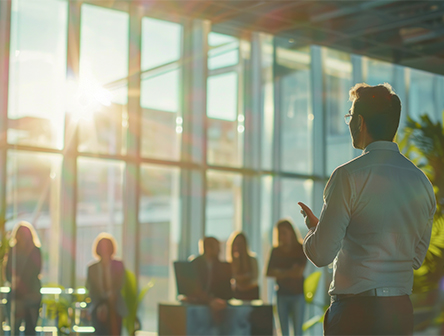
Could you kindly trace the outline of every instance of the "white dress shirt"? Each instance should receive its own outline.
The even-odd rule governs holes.
[[[304,240],[304,251],[308,258],[318,267],[329,265],[333,260],[333,279],[330,285],[329,294],[356,294],[371,289],[385,287],[396,288],[406,294],[411,294],[413,282],[413,269],[418,269],[424,260],[430,241],[433,219],[436,208],[436,203],[432,185],[424,173],[400,153],[396,143],[384,141],[376,141],[366,147],[362,155],[339,167],[334,171],[324,190],[324,203],[317,227],[310,230]]]

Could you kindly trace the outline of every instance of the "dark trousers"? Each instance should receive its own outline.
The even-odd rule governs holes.
[[[326,312],[324,318],[324,335],[413,335],[413,310],[409,295],[402,296],[383,297],[365,296],[358,296],[337,301],[332,303]]]
[[[25,326],[24,335],[29,336],[36,335],[35,327],[36,327],[39,315],[40,302],[31,302],[23,300],[14,300],[15,312],[12,311],[11,303],[14,301],[10,299],[7,306],[9,314],[8,313],[11,323],[12,321],[12,316],[14,320],[14,325],[11,325],[11,335],[17,336],[20,335],[20,329],[21,323],[24,322]]]
[[[107,321],[100,321],[97,316],[97,312],[95,310],[91,315],[92,320],[92,324],[95,329],[94,335],[99,336],[114,336],[121,335],[122,321],[122,317],[114,312],[109,314]],[[113,325],[114,325],[116,330],[113,330]]]
[[[19,329],[22,322],[23,321],[25,322],[25,326],[24,335],[27,336],[36,335],[35,326],[36,328],[37,323],[39,308],[40,307],[26,307],[23,311],[24,316],[15,316],[14,335],[16,336],[20,335],[20,331]]]

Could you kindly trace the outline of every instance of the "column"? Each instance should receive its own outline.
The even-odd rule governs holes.
[[[189,20],[184,23],[184,63],[182,83],[183,91],[183,132],[182,137],[181,160],[184,164],[181,171],[180,184],[180,202],[181,238],[179,246],[179,258],[184,260],[192,254],[198,255],[198,242],[204,235],[205,230],[206,172],[202,167],[206,165],[206,98],[207,76],[207,63],[208,47],[207,38],[211,28],[210,22],[203,20]]]

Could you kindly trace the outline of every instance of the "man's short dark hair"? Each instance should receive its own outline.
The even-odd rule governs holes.
[[[220,243],[216,238],[212,237],[205,237],[199,241],[199,252],[200,254],[204,254],[205,252],[206,251],[213,246],[219,246]]]
[[[375,141],[381,140],[388,141],[393,141],[399,125],[401,109],[401,102],[399,98],[395,93],[390,84],[386,83],[375,86],[371,86],[365,83],[361,83],[355,85],[349,92],[350,101],[354,102],[354,114],[362,115],[366,123],[368,132]]]

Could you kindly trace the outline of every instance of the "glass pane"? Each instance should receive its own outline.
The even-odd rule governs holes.
[[[142,125],[141,156],[170,160],[179,160],[182,129],[181,88],[181,66],[179,62],[181,56],[182,28],[180,24],[148,18],[142,18],[142,49],[141,60],[144,73],[142,74],[140,104],[143,109],[142,116]],[[153,68],[154,70],[146,71]]]
[[[412,69],[410,71],[410,85],[408,97],[409,101],[409,115],[417,121],[421,115],[427,114],[432,120],[436,121],[441,119],[443,111],[438,109],[435,105],[435,75],[433,74],[418,70]],[[439,96],[443,96],[443,92],[439,92]]]
[[[325,105],[327,121],[326,123],[327,131],[326,151],[327,153],[327,174],[330,175],[333,170],[338,166],[352,159],[353,157],[353,149],[348,127],[345,123],[344,115],[347,114],[351,106],[349,99],[349,90],[352,86],[352,66],[349,54],[325,48],[323,50],[323,62],[325,91]]]
[[[238,92],[238,74],[235,72],[230,72],[219,75],[209,77],[207,85],[207,116],[211,118],[220,119],[230,121],[235,121],[237,118]]]
[[[211,31],[208,36],[209,51],[208,54],[208,68],[211,70],[224,67],[235,65],[239,63],[239,40],[232,36],[216,33]]]
[[[77,187],[76,244],[76,286],[85,286],[87,266],[93,259],[91,252],[93,242],[99,233],[104,232],[112,234],[116,239],[118,246],[117,256],[121,257],[122,245],[123,203],[122,197],[124,162],[107,160],[86,158],[78,158],[77,163]]]
[[[141,170],[140,209],[139,214],[140,230],[138,236],[140,249],[139,256],[140,263],[139,286],[141,288],[150,281],[155,281],[155,290],[149,291],[145,297],[138,312],[138,316],[142,317],[142,329],[148,331],[157,333],[157,304],[162,301],[174,300],[176,295],[176,284],[172,264],[178,257],[178,247],[180,235],[179,215],[178,211],[179,201],[179,169],[142,165]]]
[[[120,79],[125,79],[128,75],[128,47],[129,17],[128,13],[90,5],[83,3],[81,13],[80,77],[95,79],[99,84],[104,85]]]
[[[142,127],[143,133],[141,147],[141,152],[143,157],[150,157],[158,159],[175,160],[179,160],[180,156],[180,144],[182,129],[182,118],[178,117],[174,114],[167,112],[147,110],[142,110]]]
[[[207,178],[206,207],[206,218],[205,235],[217,238],[221,243],[221,256],[225,256],[225,244],[231,233],[236,230],[241,230],[242,226],[242,176],[239,174],[213,171],[207,171]]]
[[[35,228],[41,241],[42,263],[42,284],[58,283],[59,247],[60,201],[60,189],[62,156],[57,154],[47,154],[9,150],[7,154],[6,217],[6,231],[12,230],[17,223],[24,220],[30,222]]]
[[[364,58],[363,59],[363,70],[365,82],[370,85],[375,85],[382,84],[386,82],[393,85],[394,72],[394,68],[393,64],[380,61],[372,59]]]
[[[165,64],[179,60],[181,56],[182,25],[176,23],[145,17],[142,20],[142,31],[141,48],[142,52],[141,63],[142,72],[143,71]]]
[[[326,142],[327,159],[326,166],[326,176],[330,176],[335,169],[339,166],[349,161],[354,158],[354,152],[350,135],[349,137],[339,138],[332,138]]]
[[[436,116],[437,120],[439,120],[443,121],[444,117],[444,76],[439,75],[435,75],[434,78],[435,82],[434,83],[435,89],[434,87],[435,108]]]
[[[273,298],[275,291],[273,290],[275,282],[274,279],[266,277],[266,270],[264,269],[267,265],[272,247],[272,237],[274,224],[272,221],[273,189],[273,177],[268,175],[261,177],[261,221],[260,225],[261,235],[261,255],[258,256],[259,273],[261,276],[261,299],[267,302],[273,302]]]
[[[67,2],[63,1],[23,0],[12,0],[9,76],[8,127],[7,139],[8,143],[62,149],[64,138],[66,61],[67,57]]]
[[[242,114],[238,116],[238,76],[236,72],[231,72],[220,75],[214,76],[208,78],[207,99],[207,112],[208,120],[207,139],[208,143],[207,150],[207,163],[217,165],[238,166],[242,166],[243,138],[244,126],[240,123],[244,122]]]
[[[311,103],[310,50],[306,48],[299,50],[292,50],[282,47],[278,47],[276,53],[277,60],[276,75],[279,80],[279,93],[278,97],[279,101],[281,119],[280,123],[281,159],[281,168],[283,171],[307,174],[311,173],[312,167],[311,163],[312,159],[311,151],[312,145],[312,123],[313,117]]]
[[[298,227],[304,238],[308,230],[305,225],[304,220],[300,212],[300,208],[297,202],[303,202],[313,209],[312,198],[313,180],[300,180],[288,178],[283,178],[281,181],[281,201],[280,218],[287,217],[292,219],[295,226]]]
[[[127,99],[128,53],[129,15],[126,13],[95,6],[83,4],[81,14],[80,61],[80,78],[78,84],[73,83],[72,91],[74,103],[71,108],[72,117],[79,122],[79,144],[78,151],[83,152],[88,152],[114,154],[124,154],[126,147],[126,132],[128,124]]]
[[[348,135],[349,133],[348,128],[344,121],[344,115],[347,114],[351,106],[348,93],[352,85],[352,67],[350,55],[345,53],[325,48],[323,50],[323,59],[324,75],[326,83],[326,96],[327,126],[328,135],[333,136]]]
[[[179,110],[180,101],[179,96],[179,89],[180,71],[177,69],[166,69],[163,73],[157,74],[149,74],[142,79],[141,84],[141,98],[140,103],[143,108],[158,110],[177,113]]]
[[[261,49],[262,53],[261,57],[262,63],[262,76],[263,80],[262,87],[262,115],[263,113],[262,122],[262,168],[268,170],[272,170],[273,133],[274,123],[274,89],[273,66],[274,59],[273,54],[274,54],[273,47],[273,38],[271,35],[261,34]]]

